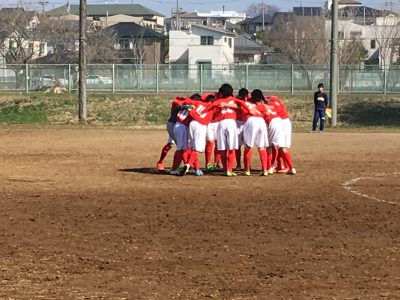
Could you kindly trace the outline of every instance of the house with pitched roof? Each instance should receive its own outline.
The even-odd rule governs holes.
[[[146,27],[150,27],[154,30],[160,31],[164,28],[165,16],[140,4],[87,4],[87,15],[89,19],[95,21],[99,26],[106,27],[113,25],[120,22],[134,22]],[[79,5],[72,5],[68,4],[54,9],[49,12],[50,14],[61,15],[79,15]]]

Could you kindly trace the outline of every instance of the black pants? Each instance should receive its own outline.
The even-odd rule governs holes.
[[[325,118],[325,109],[316,109],[314,112],[313,124],[312,129],[314,131],[316,131],[317,126],[319,119],[320,121],[320,131],[322,131],[324,130]]]

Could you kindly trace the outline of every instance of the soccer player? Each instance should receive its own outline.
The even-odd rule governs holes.
[[[236,113],[236,109],[238,109],[238,100],[233,95],[233,89],[230,84],[224,83],[219,89],[219,99],[210,105],[206,110],[214,110],[213,113],[217,116],[216,121],[218,121],[217,134],[217,148],[220,153],[224,171],[226,176],[237,176],[233,171],[233,166],[235,159],[235,152],[238,148],[238,135],[236,123],[237,114]]]
[[[245,170],[243,174],[247,176],[250,176],[252,152],[252,148],[256,145],[258,147],[259,155],[261,161],[262,169],[261,176],[267,176],[269,167],[268,162],[267,150],[266,149],[269,145],[267,127],[264,118],[266,112],[266,108],[264,104],[264,96],[260,89],[255,89],[251,94],[250,102],[244,102],[242,109],[248,113],[244,116],[246,120],[243,128],[245,149],[244,154],[244,162]]]
[[[206,107],[209,105],[209,102],[198,101],[195,103],[196,107],[189,112],[192,118],[189,127],[189,146],[191,150],[188,157],[189,158],[185,161],[185,165],[180,175],[185,175],[193,164],[195,171],[195,175],[199,176],[204,175],[200,168],[200,165],[198,161],[198,153],[201,153],[205,151],[206,145],[207,126],[212,119],[213,114],[213,110],[204,112]],[[209,100],[212,98],[206,98]]]
[[[189,98],[185,99],[182,103],[182,109],[178,112],[177,117],[177,121],[174,127],[174,135],[176,142],[176,150],[174,155],[173,164],[170,173],[172,175],[179,175],[178,168],[182,160],[187,160],[188,151],[188,126],[192,119],[190,112],[195,106],[195,101],[200,100],[202,96],[195,94]]]
[[[212,120],[207,126],[206,144],[205,153],[205,166],[207,170],[211,171],[220,169],[218,164],[220,160],[220,155],[216,143],[216,136],[217,132],[218,122],[217,118],[218,116],[213,114]],[[215,94],[210,94],[206,96],[205,102],[210,103],[215,102],[217,98]],[[213,150],[214,148],[214,162],[215,163],[211,164]]]
[[[177,115],[182,108],[182,104],[185,99],[184,97],[180,97],[178,96],[172,101],[171,105],[171,109],[170,116],[168,120],[166,125],[168,134],[168,140],[166,145],[162,148],[159,161],[157,163],[157,169],[162,172],[165,168],[163,161],[172,147],[173,144],[175,143],[174,130],[175,123],[177,122]]]
[[[293,166],[291,155],[289,149],[291,146],[291,138],[292,126],[289,117],[288,112],[285,106],[281,100],[277,96],[273,96],[268,98],[268,105],[269,113],[267,118],[267,122],[269,127],[270,139],[271,144],[278,149],[278,156],[282,157],[283,161],[285,165],[288,169],[287,173],[292,175],[296,174],[296,170]],[[270,169],[268,173],[273,174],[273,169]],[[271,161],[270,166],[272,167],[275,161]]]
[[[243,126],[244,128],[245,121],[242,110],[240,109],[238,110],[237,111],[237,117],[236,121],[238,132],[238,137],[239,147],[236,151],[235,156],[236,154],[236,170],[239,171],[242,169],[241,160],[241,146],[244,145],[243,130]],[[237,99],[244,101],[247,101],[249,92],[246,88],[241,88],[238,92]]]

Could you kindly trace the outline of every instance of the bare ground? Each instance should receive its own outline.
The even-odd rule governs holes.
[[[153,168],[166,137],[164,131],[28,126],[0,128],[1,187],[0,200],[0,298],[9,299],[296,299],[400,299],[400,175],[395,175],[399,170],[400,133],[327,133],[323,135],[295,134],[292,152],[298,172],[297,176],[279,175],[264,178],[259,176],[228,178],[216,175],[176,177],[155,172]],[[353,188],[365,195],[397,203],[392,205],[355,195],[344,189],[342,183],[357,177],[368,177],[355,183]],[[255,154],[254,165],[258,166]]]

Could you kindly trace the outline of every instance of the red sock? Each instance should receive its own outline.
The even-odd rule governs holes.
[[[174,156],[173,160],[173,164],[171,170],[176,170],[179,166],[182,161],[183,156],[183,152],[185,151],[181,150],[176,150]]]
[[[205,165],[210,164],[213,150],[214,142],[215,141],[207,141],[205,151]]]
[[[225,171],[227,171],[227,152],[226,150],[222,150],[218,152],[220,153],[219,154],[222,162],[224,172]]]
[[[235,160],[235,150],[228,150],[227,168],[227,172],[228,171],[232,172],[233,170],[233,168]]]
[[[189,148],[185,150],[183,154],[183,160],[186,165],[188,163],[191,152],[191,148]]]
[[[244,168],[246,171],[250,171],[251,169],[251,163],[252,153],[252,149],[247,147],[245,147],[244,154]]]
[[[172,147],[171,144],[166,144],[162,149],[159,161],[158,162],[158,163],[162,163],[165,158]]]
[[[273,146],[272,145],[271,160],[270,166],[272,167],[275,167],[275,164],[277,160],[278,152],[277,148]]]
[[[197,162],[198,160],[198,152],[194,150],[192,150],[189,157],[188,162],[188,164],[192,166],[196,160]]]
[[[286,166],[287,167],[290,169],[294,168],[293,167],[292,159],[290,153],[288,151],[286,152],[282,150],[282,156]]]
[[[236,167],[237,169],[241,169],[241,148],[239,145],[239,149],[235,150],[236,162]]]
[[[272,156],[272,151],[268,151],[267,149],[267,154],[268,166],[268,170],[273,166],[272,163],[272,158],[273,154]]]
[[[281,170],[286,169],[286,165],[284,159],[284,157],[283,156],[279,156],[279,162],[280,168]]]
[[[267,151],[264,149],[259,149],[259,155],[262,167],[263,172],[264,171],[268,170],[268,160]]]
[[[217,148],[217,144],[215,141],[214,157],[214,165],[220,164],[219,163],[221,159],[221,155],[220,152]]]

